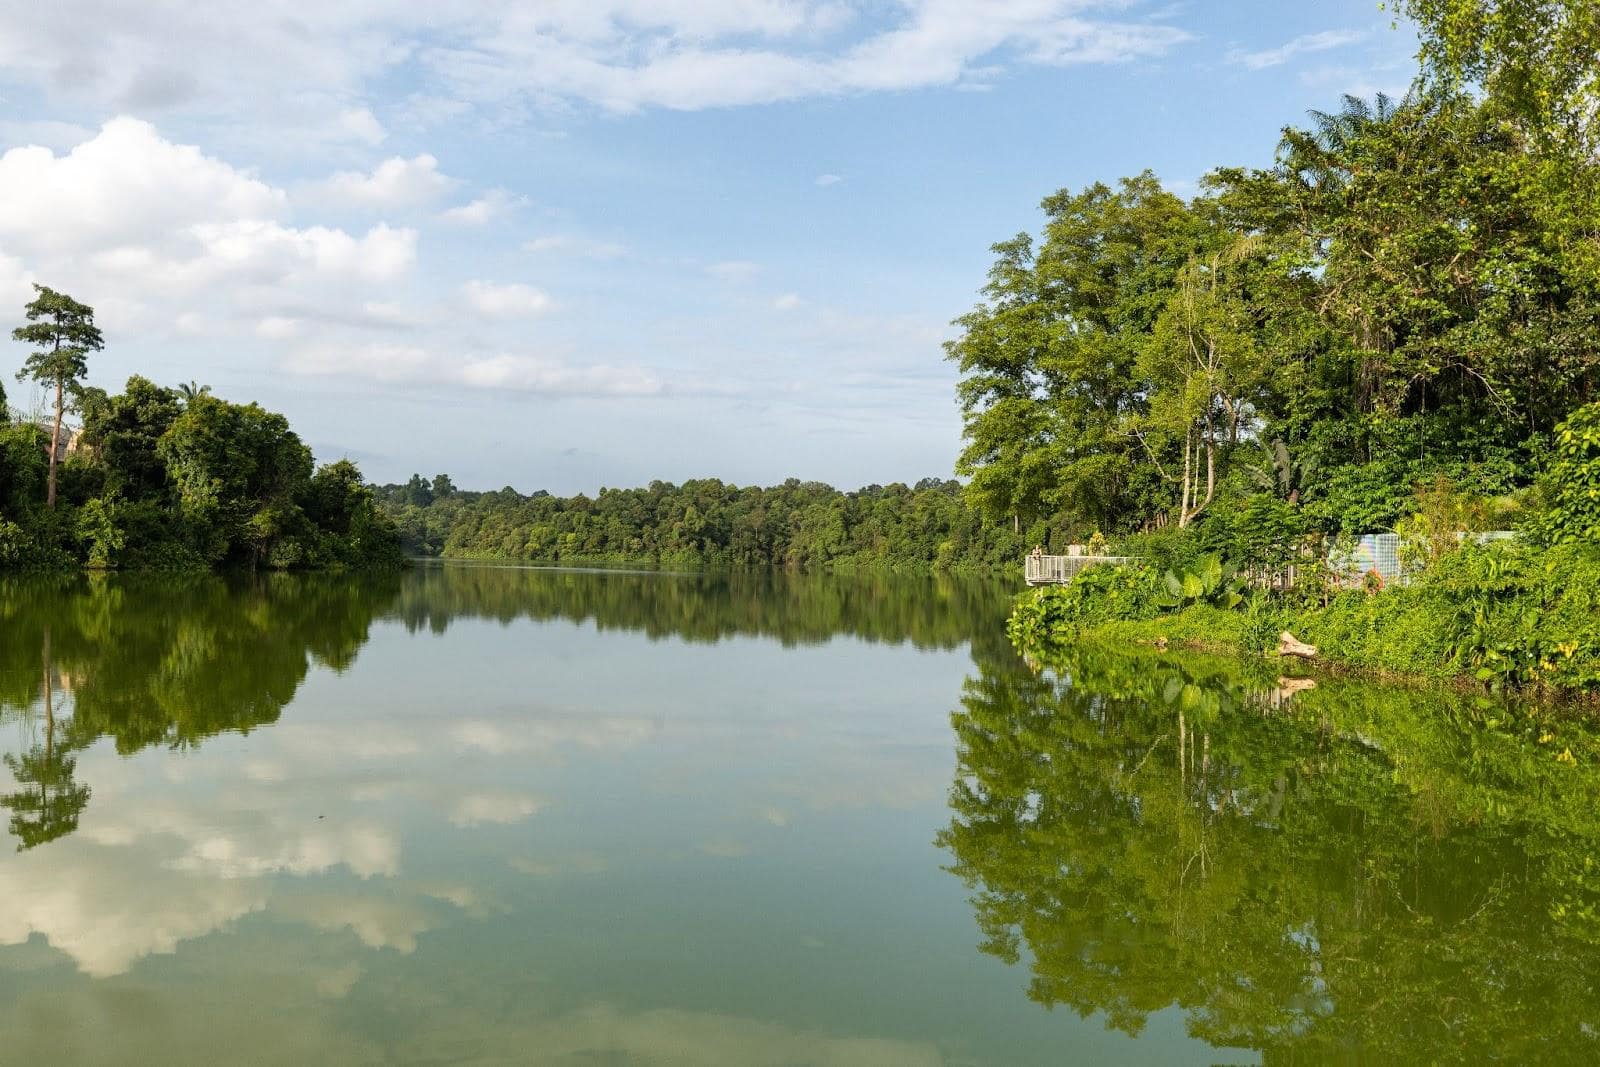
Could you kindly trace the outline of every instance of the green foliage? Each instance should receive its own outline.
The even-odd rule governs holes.
[[[102,336],[95,324],[93,309],[49,288],[35,284],[36,298],[25,307],[26,324],[13,330],[13,339],[34,346],[17,378],[28,378],[54,386],[54,419],[52,429],[52,446],[48,453],[45,505],[50,511],[56,507],[58,452],[54,446],[62,431],[68,391],[76,393],[87,371],[86,354],[104,348]]]
[[[1007,634],[1015,645],[1025,650],[1050,647],[1057,642],[1069,640],[1084,628],[1109,621],[1148,618],[1157,611],[1163,590],[1155,571],[1141,564],[1091,566],[1081,571],[1067,584],[1037,587],[1019,596],[1007,625]]]
[[[1530,533],[1543,542],[1556,544],[1576,542],[1600,545],[1600,402],[1576,409],[1556,430],[1554,458],[1541,479],[1546,511],[1533,522]]]
[[[1536,23],[1564,6],[1532,0],[1467,31],[1440,11],[1493,8],[1475,0],[1418,0],[1427,33],[1461,38],[1442,52],[1438,36],[1423,39],[1436,76],[1448,54],[1486,78],[1487,96],[1433,75],[1404,99],[1355,100],[1285,131],[1276,163],[1267,169],[1221,168],[1187,204],[1164,192],[1149,174],[1046,198],[1043,233],[999,243],[982,305],[956,322],[962,333],[947,349],[958,364],[967,443],[959,469],[973,478],[968,493],[987,514],[1125,535],[1162,528],[1199,528],[1202,547],[1257,573],[1300,564],[1318,538],[1393,530],[1419,508],[1415,488],[1446,476],[1462,494],[1495,500],[1528,488],[1544,443],[1574,406],[1600,393],[1600,160],[1538,131],[1496,92],[1541,46],[1506,30],[1527,8]],[[1563,25],[1550,46],[1570,61],[1585,38]],[[1521,60],[1485,60],[1505,48],[1521,49]]]
[[[1600,51],[1600,3],[1588,0],[1397,0],[1396,7],[1419,23],[1423,59],[1431,76],[1447,83],[1474,81],[1529,129],[1547,139],[1593,145],[1598,120],[1593,103],[1600,97],[1600,75],[1593,60]]]
[[[1213,1058],[1232,1063],[1247,1048],[1265,1063],[1593,1062],[1599,1049],[1591,991],[1600,977],[1600,887],[1592,854],[1600,847],[1600,745],[1593,730],[1529,703],[1324,677],[1307,690],[1266,662],[1144,652],[1097,641],[1075,644],[1038,673],[980,661],[952,718],[958,755],[949,790],[950,820],[937,839],[968,889],[983,950],[1017,969],[1032,1001],[1104,1018],[1106,1027],[1136,1035],[1153,1017],[1181,1013],[1187,1033],[1228,1051]],[[1200,607],[1210,617],[1244,617]]]
[[[0,568],[12,568],[19,567],[27,561],[30,554],[30,543],[26,532],[16,523],[0,517]]]
[[[1237,573],[1216,555],[1201,558],[1193,569],[1180,573],[1169,569],[1162,574],[1162,587],[1156,598],[1157,606],[1169,610],[1176,610],[1202,603],[1224,608],[1234,608],[1243,602],[1248,578]]]
[[[91,499],[77,510],[75,527],[77,538],[82,545],[85,561],[89,567],[102,569],[114,566],[116,554],[126,545],[126,534],[120,523],[120,507],[115,497]]]
[[[33,425],[0,425],[0,514],[7,523],[0,552],[0,569],[71,567],[193,569],[238,565],[279,569],[393,566],[400,564],[399,535],[352,463],[341,461],[313,473],[310,453],[279,414],[218,399],[202,386],[181,393],[134,376],[120,395],[90,388],[80,391],[84,446],[61,465],[62,509],[44,508],[49,431]]]
[[[36,298],[24,308],[28,324],[12,330],[12,339],[34,347],[17,377],[60,386],[79,381],[87,374],[86,354],[104,348],[103,336],[94,323],[94,310],[64,294],[35,283]]]
[[[1165,570],[1184,571],[1195,565],[1206,553],[1206,548],[1195,528],[1166,527],[1121,538],[1118,543],[1118,553],[1138,558],[1159,573]]]
[[[1574,544],[1540,550],[1508,541],[1479,546],[1469,542],[1439,557],[1409,583],[1375,591],[1355,588],[1313,601],[1259,591],[1243,598],[1244,611],[1226,609],[1234,597],[1205,594],[1213,567],[1177,578],[1178,591],[1163,577],[1161,592],[1129,609],[1127,598],[1106,597],[1097,588],[1069,586],[1020,599],[1007,632],[1028,655],[1050,659],[1086,636],[1119,644],[1165,641],[1224,651],[1260,652],[1271,647],[1282,629],[1318,647],[1322,659],[1400,676],[1473,678],[1494,689],[1533,688],[1600,693],[1600,545]]]
[[[37,298],[26,307],[27,324],[13,331],[13,337],[34,347],[21,374],[55,386],[54,422],[48,431],[34,424],[12,424],[0,392],[0,569],[122,566],[185,569],[231,565],[271,568],[393,566],[401,562],[398,533],[353,465],[342,461],[313,474],[311,454],[281,415],[212,397],[210,388],[192,382],[171,390],[134,375],[119,395],[81,385],[87,353],[104,347],[93,309],[51,289],[36,285]],[[81,433],[63,463],[50,443],[61,430],[69,392],[83,420]],[[67,506],[57,511],[58,487]]]
[[[430,485],[419,474],[405,484],[380,487],[378,496],[412,554],[575,563],[632,563],[684,567],[769,566],[842,569],[871,567],[913,571],[1015,569],[1039,528],[1014,532],[1010,523],[987,522],[968,505],[957,482],[929,478],[912,487],[897,483],[844,493],[823,484],[792,479],[773,487],[739,487],[714,479],[691,480],[680,485],[657,481],[638,489],[602,489],[597,496],[554,497],[542,491],[526,497],[509,488],[488,494],[457,490],[442,474]]]

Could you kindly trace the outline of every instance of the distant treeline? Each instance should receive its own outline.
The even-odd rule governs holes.
[[[399,528],[404,549],[413,555],[574,563],[630,563],[658,566],[880,567],[907,570],[984,570],[1014,565],[1025,550],[1025,537],[1009,524],[984,521],[966,502],[959,482],[928,477],[910,487],[900,483],[845,492],[821,483],[791,479],[773,487],[741,487],[713,479],[690,480],[680,485],[659,481],[634,489],[601,489],[596,496],[556,497],[542,491],[526,496],[510,488],[484,493],[459,491],[446,475],[427,480],[415,474],[408,483],[377,487],[378,499]]]

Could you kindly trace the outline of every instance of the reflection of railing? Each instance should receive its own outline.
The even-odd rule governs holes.
[[[1029,585],[1066,583],[1087,567],[1099,564],[1119,564],[1128,562],[1134,557],[1094,555],[1028,555],[1025,560],[1025,578]]]

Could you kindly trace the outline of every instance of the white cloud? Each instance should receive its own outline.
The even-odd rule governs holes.
[[[339,172],[313,188],[312,195],[377,211],[401,210],[418,207],[434,202],[457,184],[456,180],[440,173],[436,157],[425,153],[409,159],[394,157],[381,162],[370,174],[352,171]]]
[[[244,0],[214,0],[201,20],[179,4],[101,11],[94,35],[85,38],[62,5],[12,4],[0,9],[0,70],[45,92],[100,108],[182,108],[214,115],[253,111],[260,125],[307,127],[329,113],[357,113],[366,94],[402,73],[415,82],[419,116],[429,101],[460,102],[500,110],[578,100],[620,112],[653,107],[686,109],[753,104],[821,95],[960,84],[1016,66],[1119,62],[1161,55],[1191,36],[1157,16],[1134,17],[1132,0],[909,0],[890,6],[855,0],[597,0],[591,3],[502,4],[492,0],[464,0],[447,10],[416,0],[377,5],[328,4],[287,13],[278,5]],[[355,118],[349,131],[372,142],[379,124]]]
[[[60,155],[40,146],[13,148],[0,157],[0,239],[15,248],[60,252],[113,248],[170,233],[185,233],[198,225],[242,218],[265,219],[283,215],[289,202],[285,193],[228,164],[202,154],[197,147],[167,142],[149,123],[125,117],[109,120],[93,138]]]
[[[628,254],[627,247],[618,243],[595,240],[573,235],[546,235],[527,241],[523,246],[524,251],[535,254],[569,255],[581,258],[604,260],[620,258]]]
[[[346,376],[386,382],[412,381],[427,378],[436,368],[436,360],[427,349],[417,345],[376,343],[354,343],[350,344],[317,344],[296,349],[284,360],[284,369],[291,373],[309,376]]]
[[[379,224],[362,235],[327,226],[294,227],[282,221],[289,208],[288,194],[244,170],[202,153],[197,147],[167,141],[147,122],[117,117],[88,140],[59,155],[44,147],[15,148],[0,156],[0,241],[30,272],[76,290],[114,319],[120,307],[125,318],[137,319],[146,303],[179,300],[209,286],[225,302],[251,299],[251,294],[304,284],[318,287],[393,281],[415,265],[417,232]],[[159,318],[175,319],[181,308]]]
[[[459,225],[481,226],[504,215],[510,209],[525,202],[525,198],[517,197],[502,189],[494,189],[466,204],[450,208],[440,213],[440,220]]]
[[[773,301],[774,310],[789,311],[799,308],[803,302],[800,296],[795,293],[788,293],[780,296]]]
[[[828,187],[839,183],[844,180],[840,175],[829,173],[825,173],[817,176],[813,182],[820,187]]]
[[[482,315],[498,319],[532,318],[547,313],[554,306],[551,299],[544,291],[522,283],[499,284],[480,280],[470,280],[461,287],[462,296],[470,307]]]
[[[486,824],[508,825],[523,821],[538,812],[545,805],[541,799],[525,793],[501,790],[470,793],[457,799],[452,808],[450,818],[452,824],[463,828]]]
[[[1275,48],[1253,52],[1235,51],[1229,54],[1230,61],[1240,64],[1251,70],[1259,70],[1282,64],[1299,55],[1322,52],[1346,46],[1364,40],[1367,35],[1364,31],[1352,30],[1332,30],[1299,36]]]
[[[444,355],[444,347],[437,349],[414,344],[354,343],[310,345],[291,352],[282,367],[292,374],[365,379],[394,384],[451,384],[491,390],[510,390],[556,396],[650,397],[664,394],[667,385],[658,374],[645,368],[607,365],[576,365],[553,358],[522,353],[501,353],[465,358]]]
[[[377,145],[386,138],[386,131],[370,109],[365,107],[346,109],[338,115],[334,124],[334,129],[349,138],[371,145]]]
[[[536,357],[509,355],[499,355],[468,362],[461,367],[460,377],[465,384],[483,388],[504,388],[556,395],[623,396],[653,396],[664,392],[663,383],[657,375],[645,369],[607,366],[575,366]]]
[[[282,340],[294,337],[300,332],[300,323],[297,319],[281,316],[268,316],[258,322],[255,329],[257,336],[270,340]]]

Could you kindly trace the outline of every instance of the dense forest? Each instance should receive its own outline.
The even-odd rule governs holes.
[[[1530,490],[1551,458],[1558,425],[1600,394],[1600,168],[1579,150],[1553,147],[1500,102],[1448,85],[1424,82],[1402,100],[1348,98],[1338,110],[1286,131],[1277,163],[1268,169],[1222,168],[1207,177],[1204,194],[1185,202],[1148,173],[1046,198],[1044,233],[1001,243],[982,305],[960,320],[961,334],[948,348],[960,367],[967,442],[959,470],[971,478],[970,499],[991,519],[1062,517],[1070,537],[1209,527],[1212,540],[1226,545],[1238,527],[1275,526],[1279,539],[1391,530],[1420,509],[1418,486],[1447,491],[1482,522],[1519,523],[1542,503]]]
[[[135,375],[118,395],[84,384],[88,354],[104,347],[91,307],[40,285],[26,310],[27,323],[12,334],[33,349],[18,378],[31,378],[48,389],[52,410],[41,418],[8,409],[0,387],[0,568],[143,567],[196,570],[223,567],[307,568],[393,566],[401,561],[396,533],[354,465],[346,460],[315,467],[311,451],[290,428],[286,419],[257,405],[228,402],[193,384],[168,389]],[[76,432],[63,422],[69,408],[82,420]]]
[[[1010,525],[989,522],[968,506],[958,481],[927,478],[910,487],[899,483],[844,492],[820,483],[792,479],[773,487],[739,487],[714,479],[692,480],[679,485],[657,481],[638,489],[601,489],[596,496],[555,497],[545,492],[524,496],[509,488],[489,493],[460,492],[444,474],[429,481],[415,474],[407,484],[379,486],[378,497],[399,528],[407,551],[418,555],[576,563],[634,563],[668,566],[882,567],[903,570],[983,570],[1014,565],[1024,551],[1022,537]]]
[[[1395,530],[1437,545],[1439,532],[1518,528],[1555,542],[1600,535],[1593,460],[1599,450],[1600,306],[1600,187],[1590,4],[1533,3],[1513,21],[1494,17],[1495,5],[1455,0],[1418,0],[1401,6],[1420,23],[1424,67],[1404,98],[1353,99],[1286,129],[1271,167],[1219,166],[1190,200],[1172,193],[1150,172],[1045,197],[1043,231],[1000,241],[981,304],[960,318],[946,353],[959,369],[966,444],[957,469],[966,484],[933,480],[846,493],[799,481],[760,490],[706,480],[572,497],[456,493],[445,478],[386,487],[382,496],[412,551],[453,556],[562,561],[984,568],[1009,565],[1032,544],[1105,543],[1165,561],[1214,552],[1249,567],[1320,558],[1337,538]]]
[[[963,319],[950,353],[961,367],[970,497],[989,517],[1069,516],[1073,527],[1118,533],[1141,560],[1029,598],[1013,618],[1012,633],[1030,651],[1059,651],[1064,635],[1096,627],[1115,640],[1187,641],[1256,652],[1275,643],[1280,627],[1311,635],[1325,655],[1374,670],[1471,675],[1490,683],[1597,691],[1600,683],[1600,336],[1600,6],[1588,0],[1532,0],[1509,15],[1488,0],[1415,0],[1399,5],[1420,23],[1424,68],[1404,99],[1355,100],[1286,131],[1273,167],[1216,169],[1193,201],[1172,196],[1149,174],[1047,198],[1045,234],[1001,243],[983,303]],[[1387,588],[1378,569],[1354,575],[1328,563],[1341,538],[1376,532],[1396,533],[1404,588]],[[1489,543],[1475,532],[1510,530],[1514,537]]]

